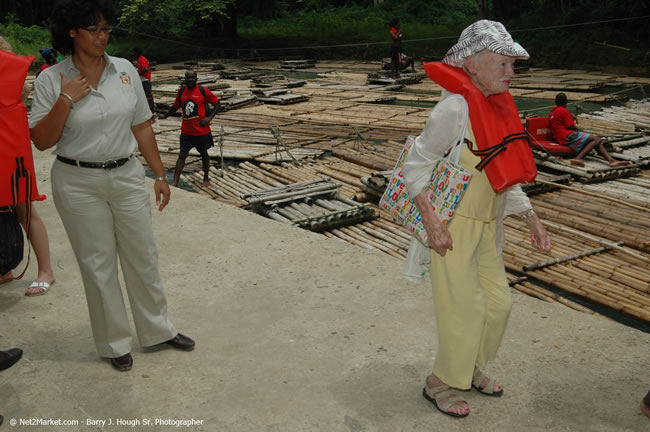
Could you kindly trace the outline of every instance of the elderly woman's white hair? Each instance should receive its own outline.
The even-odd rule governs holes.
[[[451,66],[458,67],[463,67],[465,59],[482,51],[487,50],[494,53],[516,58],[521,59],[529,59],[529,54],[521,45],[514,41],[503,25],[499,22],[487,20],[480,20],[465,28],[461,34],[457,43],[451,47],[444,57],[442,62]]]

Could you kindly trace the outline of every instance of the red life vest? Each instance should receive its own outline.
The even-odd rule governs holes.
[[[447,90],[464,96],[469,106],[469,115],[476,142],[477,149],[472,148],[472,143],[468,144],[472,152],[481,158],[481,162],[475,167],[480,170],[484,169],[492,187],[496,192],[500,192],[515,184],[533,182],[537,173],[535,162],[527,138],[511,93],[507,92],[486,97],[472,82],[463,69],[436,62],[423,63],[425,71],[430,78]]]
[[[0,208],[10,208],[23,203],[34,200],[44,200],[45,196],[38,195],[36,179],[34,173],[34,166],[26,106],[22,103],[21,95],[28,69],[35,57],[31,56],[23,56],[0,50],[0,104]]]

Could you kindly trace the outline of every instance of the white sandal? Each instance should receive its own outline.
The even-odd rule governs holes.
[[[40,292],[34,293],[25,292],[25,296],[38,296],[46,294],[49,290],[51,285],[55,284],[55,280],[50,283],[44,282],[34,282],[29,286],[28,290],[32,288],[40,288],[41,290]]]

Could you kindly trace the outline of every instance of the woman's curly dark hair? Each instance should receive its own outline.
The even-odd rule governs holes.
[[[59,0],[52,11],[50,28],[52,45],[59,52],[67,55],[73,53],[73,39],[69,36],[70,29],[77,29],[96,25],[102,16],[108,23],[113,23],[116,17],[116,10],[113,4],[112,0]]]

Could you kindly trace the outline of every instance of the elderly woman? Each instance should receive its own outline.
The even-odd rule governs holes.
[[[30,120],[31,138],[38,149],[45,150],[56,146],[56,158],[51,171],[53,198],[77,259],[85,289],[94,339],[99,355],[108,359],[117,370],[126,371],[132,367],[132,339],[127,313],[118,278],[118,257],[122,268],[139,343],[146,347],[165,343],[178,349],[189,350],[194,348],[194,341],[178,332],[167,317],[167,304],[159,272],[157,252],[153,237],[149,196],[144,179],[144,169],[133,153],[139,149],[156,176],[154,191],[158,208],[161,212],[169,202],[170,190],[150,122],[152,116],[137,72],[129,61],[107,55],[105,51],[112,28],[109,23],[116,17],[111,0],[63,0],[54,7],[52,18],[52,41],[55,49],[71,57],[41,72],[34,85],[35,92]]]
[[[421,135],[416,140],[403,166],[406,186],[420,212],[430,242],[430,250],[416,240],[412,241],[405,271],[410,276],[421,276],[422,265],[430,263],[435,315],[439,334],[439,347],[432,374],[427,377],[422,395],[444,413],[456,417],[465,417],[471,411],[460,390],[473,388],[486,395],[501,396],[504,390],[496,381],[484,375],[482,371],[488,361],[494,359],[505,329],[511,306],[511,299],[501,251],[504,241],[503,220],[506,215],[517,214],[524,219],[531,233],[532,245],[545,252],[551,248],[550,238],[534,211],[528,199],[517,184],[499,193],[495,192],[486,173],[472,168],[482,160],[473,154],[466,144],[457,147],[460,152],[460,165],[474,172],[472,178],[450,224],[443,225],[433,211],[424,191],[434,165],[457,141],[465,123],[464,139],[477,144],[477,137],[489,136],[491,144],[498,143],[507,135],[521,131],[521,125],[504,127],[500,137],[489,131],[485,124],[510,120],[504,124],[515,125],[519,119],[515,108],[509,120],[480,110],[490,96],[506,93],[514,73],[513,66],[517,58],[528,58],[528,53],[512,39],[501,23],[481,19],[463,31],[457,44],[451,48],[443,59],[443,64],[425,64],[425,69],[438,67],[441,71],[429,75],[444,75],[446,83],[457,83],[458,93],[443,90],[443,98],[434,108]]]

